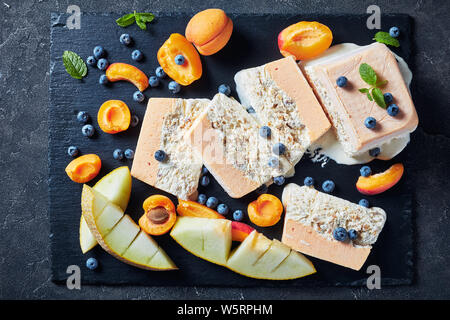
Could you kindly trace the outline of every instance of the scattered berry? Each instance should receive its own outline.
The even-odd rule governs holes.
[[[398,27],[391,27],[389,31],[390,36],[394,38],[397,38],[399,36],[400,32],[400,31]]]
[[[208,174],[209,171],[208,170],[205,166],[203,166],[201,171],[201,175],[205,175]]]
[[[247,108],[246,111],[251,114],[256,113],[255,109],[254,108],[250,106],[250,107]]]
[[[273,145],[272,150],[274,154],[279,155],[283,155],[286,151],[286,146],[282,143],[277,143]]]
[[[229,207],[225,204],[219,204],[217,208],[217,212],[222,215],[227,215],[229,211]]]
[[[185,57],[183,55],[179,54],[176,56],[175,56],[174,60],[177,65],[183,65],[185,62]]]
[[[133,95],[133,100],[140,103],[144,101],[145,99],[145,97],[143,93],[139,91],[135,91]]]
[[[124,155],[126,159],[132,160],[134,157],[134,151],[131,149],[127,149],[124,151]]]
[[[279,166],[279,161],[277,157],[271,157],[268,162],[268,165],[273,168],[275,168]]]
[[[136,127],[139,123],[139,117],[136,115],[132,115],[130,124],[132,128],[133,127]]]
[[[341,76],[336,80],[336,84],[340,87],[344,87],[346,86],[348,81],[346,77],[345,76]]]
[[[367,117],[364,122],[365,126],[370,129],[371,129],[375,128],[376,124],[376,119],[372,117]]]
[[[338,241],[345,241],[347,239],[348,235],[348,234],[345,228],[339,227],[337,228],[335,228],[333,232],[333,237]]]
[[[102,46],[96,46],[93,50],[93,52],[95,59],[99,60],[99,59],[104,57],[106,56],[106,52]]]
[[[99,84],[104,85],[108,84],[109,81],[106,75],[104,74],[100,76],[99,80]]]
[[[390,93],[385,93],[383,94],[385,103],[389,105],[390,104],[393,102],[393,95]]]
[[[88,259],[87,259],[86,263],[86,267],[91,270],[95,270],[98,266],[98,260],[92,257]]]
[[[94,135],[95,131],[94,127],[92,125],[88,124],[87,124],[82,127],[82,134],[87,137],[92,137]]]
[[[377,157],[380,153],[381,151],[379,147],[375,147],[375,148],[369,150],[369,155],[373,157]]]
[[[90,117],[89,114],[85,111],[81,111],[80,112],[79,111],[77,115],[77,119],[80,123],[84,124],[86,124],[90,121]]]
[[[115,149],[113,152],[113,158],[116,160],[122,160],[124,157],[124,152],[120,149]]]
[[[387,111],[388,114],[393,117],[397,116],[397,115],[399,111],[399,107],[395,104],[392,104],[388,106]]]
[[[314,179],[311,177],[306,177],[304,180],[304,185],[307,186],[313,186],[314,184]]]
[[[214,197],[209,197],[206,202],[206,206],[213,209],[217,207],[218,203],[218,199]]]
[[[67,151],[69,156],[74,157],[78,156],[79,152],[79,149],[75,146],[69,146]]]
[[[283,176],[276,176],[278,177],[274,177],[273,180],[274,184],[281,186],[282,185],[285,183],[285,177]]]
[[[109,64],[108,60],[104,58],[101,58],[97,63],[97,67],[98,69],[103,71],[106,70]]]
[[[368,208],[369,206],[369,201],[366,199],[361,199],[358,204],[361,206]]]
[[[179,85],[176,81],[170,81],[168,85],[168,88],[170,92],[174,93],[174,94],[179,92],[181,89],[180,83]]]
[[[137,61],[141,61],[143,59],[143,55],[141,51],[137,49],[133,51],[132,52],[131,56],[132,60]]]
[[[360,172],[361,176],[366,177],[370,176],[371,174],[371,168],[368,166],[363,166],[362,168],[361,166]]]
[[[266,126],[262,126],[259,130],[259,133],[261,137],[265,138],[269,138],[271,135],[271,131],[270,127]]]
[[[205,187],[209,185],[210,181],[209,177],[208,176],[204,176],[202,177],[201,177],[200,181],[200,185]]]
[[[236,221],[242,221],[244,216],[242,210],[235,210],[233,213],[233,219]]]
[[[86,63],[90,66],[95,66],[97,62],[97,61],[94,56],[90,56],[86,59]]]
[[[333,192],[335,187],[335,183],[334,182],[330,180],[325,180],[327,181],[323,182],[322,187],[323,191],[327,193],[329,193]]]
[[[199,194],[198,197],[197,202],[203,205],[206,203],[207,198],[205,194]]]
[[[164,78],[166,75],[162,67],[160,66],[161,67],[157,67],[155,71],[156,76],[159,78]]]
[[[231,93],[231,89],[229,85],[225,84],[221,84],[218,88],[218,92],[223,94],[227,96],[229,96]]]
[[[149,85],[152,87],[157,87],[159,85],[159,81],[158,77],[154,76],[151,76],[149,79]]]
[[[129,34],[125,34],[127,33],[120,35],[120,43],[127,46],[131,44],[132,40],[132,39]]]
[[[162,161],[166,160],[167,155],[166,154],[163,150],[157,150],[154,155],[155,159],[160,162],[164,162]]]
[[[348,232],[348,237],[350,240],[354,240],[357,239],[358,235],[357,231],[353,229],[350,229]]]

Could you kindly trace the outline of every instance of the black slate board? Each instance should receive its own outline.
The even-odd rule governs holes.
[[[80,30],[65,27],[66,14],[51,14],[51,36],[49,132],[49,209],[51,228],[52,280],[57,283],[64,283],[69,275],[65,272],[70,264],[81,266],[83,284],[119,284],[161,286],[232,286],[241,287],[256,286],[289,287],[337,285],[358,286],[365,285],[367,266],[375,264],[381,268],[382,285],[411,284],[413,276],[413,232],[412,199],[408,187],[408,172],[413,166],[408,146],[397,158],[387,162],[375,160],[370,164],[374,171],[384,170],[393,163],[400,161],[406,164],[406,174],[398,185],[383,194],[369,198],[372,205],[384,208],[389,215],[386,224],[364,267],[358,272],[316,259],[311,257],[318,273],[301,279],[286,281],[270,281],[247,278],[193,256],[179,246],[167,235],[155,238],[181,270],[170,272],[153,272],[141,270],[122,263],[106,253],[98,246],[86,255],[81,254],[78,239],[81,185],[71,182],[63,170],[71,159],[67,154],[68,145],[77,145],[83,154],[96,153],[101,157],[103,163],[99,178],[120,165],[131,165],[131,161],[118,162],[112,158],[114,148],[135,148],[141,125],[116,135],[109,135],[101,132],[95,119],[98,109],[105,100],[118,99],[125,101],[133,112],[142,119],[147,105],[132,101],[134,86],[125,82],[117,82],[105,88],[97,83],[102,72],[90,67],[87,77],[80,81],[73,79],[65,72],[61,57],[64,50],[76,51],[84,60],[96,45],[104,45],[110,62],[124,62],[136,65],[149,75],[157,68],[156,51],[172,32],[183,33],[190,16],[182,14],[159,14],[145,33],[135,26],[122,29],[113,22],[119,15],[99,14],[82,14]],[[301,20],[317,20],[329,26],[334,34],[333,43],[352,42],[362,45],[371,43],[375,31],[366,29],[366,15],[308,15],[294,14],[290,16],[282,15],[232,15],[234,30],[231,40],[221,52],[209,57],[202,57],[204,73],[200,80],[182,90],[176,97],[189,98],[212,98],[221,83],[229,83],[234,90],[233,76],[239,70],[260,65],[281,57],[277,49],[276,36],[284,27]],[[361,166],[342,166],[330,161],[325,167],[304,158],[296,167],[296,176],[286,181],[301,184],[305,176],[313,176],[318,183],[330,178],[336,182],[335,195],[356,202],[362,197],[354,187]],[[393,50],[412,65],[411,17],[404,15],[382,16],[383,29],[396,25],[401,29],[401,47]],[[132,194],[127,213],[137,220],[142,213],[141,203],[149,195],[161,192],[133,178]],[[234,209],[246,209],[246,205],[257,197],[255,192],[241,199],[230,199],[216,181],[206,188],[200,187],[199,192],[214,195]],[[76,122],[76,113],[81,110],[89,111],[97,132],[92,140],[81,135],[81,125]],[[145,90],[146,97],[169,97],[173,95],[167,90],[167,79],[160,88]],[[281,239],[282,221],[273,227],[260,229],[267,236]],[[126,31],[135,39],[134,46],[128,48],[119,43],[119,35]],[[84,268],[86,259],[92,256],[100,260],[100,268],[94,272]],[[144,61],[137,63],[132,61],[130,55],[133,48],[139,48],[145,55]],[[282,188],[274,185],[269,188],[270,193],[281,196]],[[94,185],[98,178],[88,184]]]

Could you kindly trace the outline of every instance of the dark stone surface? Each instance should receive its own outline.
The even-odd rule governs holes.
[[[49,227],[47,207],[47,153],[49,58],[49,20],[51,11],[64,12],[69,4],[78,4],[83,12],[125,12],[135,9],[143,11],[173,11],[194,12],[211,6],[223,8],[229,12],[258,13],[307,13],[311,12],[330,13],[364,13],[371,1],[350,2],[346,1],[258,1],[258,5],[239,1],[193,1],[186,3],[179,1],[150,2],[134,1],[132,9],[129,1],[117,0],[112,7],[108,1],[84,2],[40,1],[7,1],[0,3],[0,117],[2,124],[0,131],[2,183],[0,187],[2,210],[0,214],[0,298],[107,299],[160,299],[207,298],[244,299],[328,299],[385,299],[450,298],[447,286],[450,280],[449,206],[450,192],[448,188],[450,143],[449,108],[450,94],[446,87],[449,82],[449,46],[448,1],[377,1],[383,13],[408,13],[415,20],[415,77],[413,83],[414,98],[421,122],[419,127],[412,137],[415,142],[408,151],[415,156],[408,160],[415,165],[415,170],[407,172],[414,191],[416,224],[415,240],[416,246],[414,283],[410,286],[388,287],[373,291],[363,288],[297,288],[279,290],[275,288],[229,288],[177,287],[173,288],[139,287],[84,286],[79,290],[70,291],[64,286],[57,286],[50,281],[49,240]]]

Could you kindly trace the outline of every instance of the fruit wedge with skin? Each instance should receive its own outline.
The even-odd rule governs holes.
[[[125,211],[129,201],[131,193],[132,179],[128,166],[122,166],[112,171],[106,175],[94,185],[93,189],[94,189],[104,196],[105,202],[109,201],[119,206],[124,211]],[[79,233],[80,246],[84,254],[97,245],[97,242],[91,232],[83,216],[81,214]]]
[[[81,203],[83,216],[90,230],[97,241],[102,247],[106,251],[118,259],[126,263],[143,269],[152,270],[173,270],[178,268],[163,251],[150,236],[141,231],[140,227],[127,215],[123,214],[123,210],[118,206],[110,202],[101,193],[90,187],[84,184],[82,194],[82,199]]]
[[[185,249],[195,255],[210,262],[225,266],[230,250],[232,241],[231,236],[231,221],[226,219],[214,219],[191,217],[179,217],[176,222],[170,233],[173,239]]]
[[[132,65],[124,63],[113,63],[108,67],[106,71],[106,75],[109,81],[113,82],[122,80],[130,82],[136,86],[138,90],[142,92],[146,90],[149,84],[148,79],[144,72],[143,72],[138,68]]]
[[[220,219],[225,219],[225,217],[214,210],[204,205],[198,203],[194,201],[189,201],[178,199],[177,213],[181,216],[188,216],[192,217]]]
[[[391,166],[390,168],[383,172],[366,177],[360,176],[356,184],[356,187],[359,192],[366,195],[374,195],[379,194],[389,189],[399,182],[404,172],[404,167],[400,162]]]
[[[255,230],[233,251],[228,260],[227,265],[228,268],[238,273],[249,277],[270,280],[286,280],[300,278],[315,273],[316,271],[312,263],[305,257],[299,253],[291,249],[277,240],[270,240],[260,233]]]
[[[232,229],[232,240],[235,241],[241,242],[245,240],[255,229],[248,225],[244,223],[236,221],[232,221],[231,225]]]

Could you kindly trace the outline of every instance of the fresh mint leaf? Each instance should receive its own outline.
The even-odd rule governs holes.
[[[376,83],[376,87],[381,87],[387,84],[388,82],[388,80],[384,80]]]
[[[143,30],[147,30],[146,23],[141,20],[141,15],[140,17],[139,13],[135,13],[136,20],[136,24]]]
[[[368,84],[372,86],[375,86],[377,81],[377,76],[375,72],[371,66],[366,63],[362,63],[359,68],[359,72],[362,79],[364,81]]]
[[[155,16],[153,15],[155,14],[149,13],[138,13],[141,21],[147,23],[148,23],[153,21]]]
[[[367,93],[367,97],[369,101],[373,101],[373,99],[370,93]]]
[[[129,13],[131,14],[127,14],[121,17],[116,20],[117,25],[118,25],[121,27],[126,27],[134,23],[135,21],[135,14],[133,13]]]
[[[360,91],[358,92],[365,93],[369,93],[369,89],[365,88],[357,89]]]
[[[376,33],[373,39],[374,40],[380,43],[384,43],[384,44],[396,47],[399,47],[400,45],[398,39],[391,37],[389,33],[388,32],[380,31]]]
[[[74,52],[70,51],[64,51],[62,58],[63,59],[63,63],[68,74],[72,76],[73,78],[77,79],[81,79],[86,76],[87,72],[87,67],[84,61],[79,55]]]
[[[386,109],[386,105],[382,91],[378,88],[373,88],[371,92],[372,95],[376,103],[381,107],[385,109]]]

